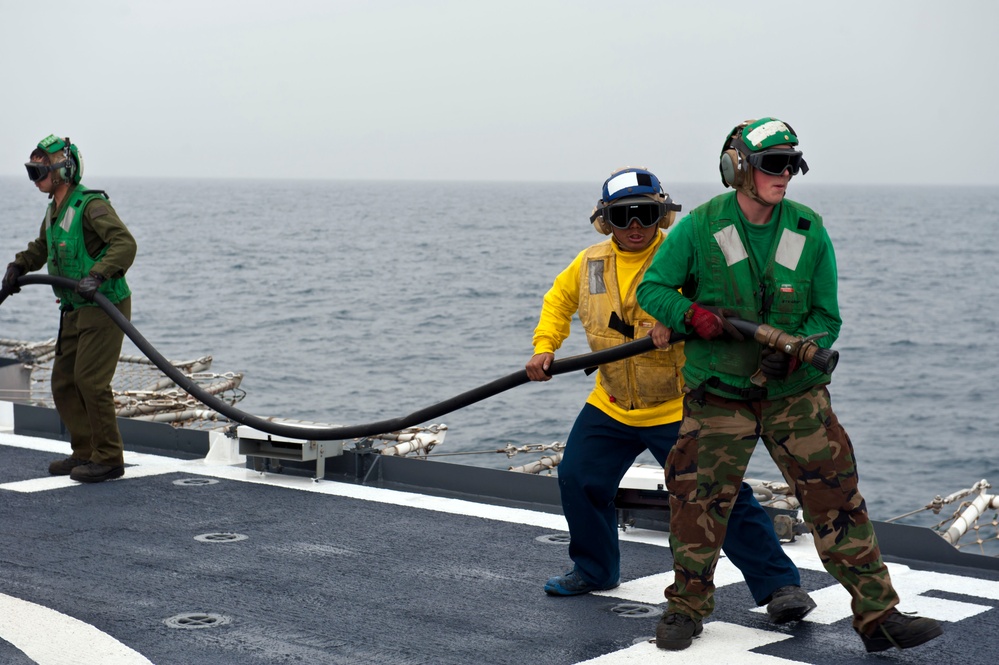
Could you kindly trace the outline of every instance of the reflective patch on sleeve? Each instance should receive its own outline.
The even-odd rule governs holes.
[[[588,280],[589,292],[592,294],[599,294],[606,293],[606,288],[604,278],[604,260],[589,260],[587,268],[588,272]]]
[[[59,225],[63,230],[68,232],[70,228],[75,217],[76,208],[69,207]]]
[[[791,270],[795,270],[801,256],[806,239],[804,235],[797,233],[785,228],[781,237],[775,256],[775,262]]]
[[[613,197],[617,192],[630,187],[637,187],[639,183],[637,178],[638,174],[634,172],[626,172],[618,175],[610,179],[607,183],[608,196]]]
[[[721,249],[725,257],[727,266],[731,266],[739,262],[748,258],[748,254],[737,231],[735,224],[726,227],[716,232],[713,236]]]

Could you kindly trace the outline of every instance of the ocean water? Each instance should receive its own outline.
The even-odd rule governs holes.
[[[531,355],[531,339],[544,291],[579,251],[601,238],[587,222],[601,183],[488,183],[93,179],[87,185],[105,189],[138,241],[139,255],[128,275],[133,291],[133,323],[162,353],[177,360],[213,354],[215,371],[245,371],[243,410],[252,414],[348,425],[405,415],[522,368]],[[843,329],[835,347],[842,354],[830,388],[835,410],[855,442],[863,491],[873,518],[887,519],[986,478],[999,485],[999,404],[995,377],[999,360],[999,255],[999,188],[836,186],[793,181],[789,196],[822,213],[837,251]],[[534,458],[491,453],[507,445],[563,442],[594,381],[578,372],[541,384],[524,385],[440,418],[450,429],[442,452],[468,452],[446,461],[505,468]],[[4,215],[0,266],[10,260],[36,233],[46,201],[25,178],[0,178]],[[0,306],[0,336],[36,340],[54,337],[59,322],[50,289],[33,285]],[[671,185],[670,194],[688,210],[721,191],[719,184]],[[780,475],[760,445],[748,475],[776,479]],[[579,321],[558,357],[588,352]],[[126,338],[125,352],[137,352]]]

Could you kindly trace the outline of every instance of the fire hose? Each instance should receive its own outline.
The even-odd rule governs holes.
[[[531,381],[523,369],[404,416],[365,424],[333,427],[317,427],[285,424],[245,413],[201,388],[197,383],[169,362],[104,295],[98,292],[93,302],[102,309],[147,358],[179,387],[207,406],[234,421],[273,435],[306,440],[345,440],[365,437],[401,430],[436,418]],[[830,373],[835,369],[839,352],[818,347],[814,341],[818,336],[802,339],[770,326],[737,319],[729,319],[741,333],[752,336],[756,341],[789,354],[825,373]],[[611,348],[556,360],[550,367],[548,373],[554,375],[589,369],[654,350],[655,346],[651,338],[647,336]],[[18,285],[49,285],[74,290],[77,280],[50,275],[38,274],[18,277]],[[670,341],[682,341],[685,337],[674,332]],[[0,305],[10,293],[0,290]]]

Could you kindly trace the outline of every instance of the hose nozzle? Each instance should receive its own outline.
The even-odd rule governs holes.
[[[744,334],[752,336],[755,341],[796,358],[803,363],[807,363],[824,373],[832,373],[837,365],[839,355],[838,351],[819,347],[814,341],[828,335],[824,332],[804,338],[797,337],[767,324],[760,324],[738,319],[730,318],[729,320],[738,330]]]
[[[797,337],[766,324],[759,324],[753,334],[754,339],[762,344],[796,358],[803,363],[807,363],[824,373],[831,373],[835,368],[838,362],[838,351],[819,347],[814,341],[828,335],[824,332],[804,338]]]

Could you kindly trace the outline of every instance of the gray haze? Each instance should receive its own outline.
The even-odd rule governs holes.
[[[990,0],[787,2],[617,2],[586,0],[381,0],[172,0],[165,2],[114,0],[0,0],[0,91],[0,175],[24,175],[22,164],[37,141],[51,132],[70,136],[84,152],[89,183],[101,176],[549,181],[600,182],[615,166],[647,165],[666,182],[717,182],[717,156],[726,132],[743,119],[771,114],[789,122],[800,135],[814,183],[999,184],[997,110],[999,4]]]

